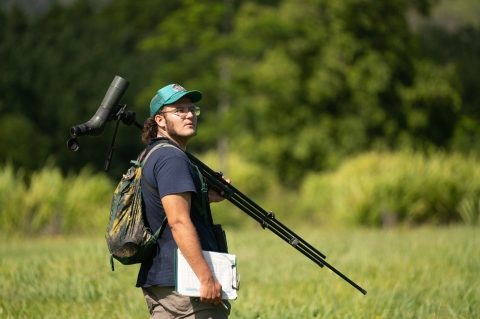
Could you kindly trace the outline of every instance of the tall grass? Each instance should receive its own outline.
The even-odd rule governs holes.
[[[379,226],[399,223],[418,224],[443,224],[460,221],[472,225],[480,224],[480,161],[475,157],[466,157],[459,154],[447,154],[438,152],[430,156],[408,152],[400,153],[373,153],[364,154],[345,162],[339,169],[333,172],[311,175],[303,182],[300,200],[305,213],[321,216],[322,220],[345,224]]]
[[[367,153],[345,162],[336,171],[309,175],[303,182],[300,191],[282,188],[272,172],[265,168],[246,162],[240,154],[230,154],[227,176],[236,188],[268,211],[274,211],[278,219],[287,225],[301,225],[305,223],[380,226],[403,224],[443,224],[460,222],[471,225],[480,225],[480,164],[477,158],[439,152],[428,157],[414,153]],[[11,165],[0,167],[0,236],[30,236],[68,234],[97,234],[104,231],[107,223],[112,195],[117,181],[111,181],[102,173],[94,174],[87,169],[64,177],[56,167],[48,166],[26,178],[21,170],[14,170]],[[227,201],[212,206],[215,221],[227,226],[248,227],[257,223]],[[215,153],[209,153],[199,157],[214,170],[218,168]]]
[[[22,170],[15,171],[11,165],[7,165],[0,169],[0,228],[3,236],[28,236],[89,233],[97,233],[104,230],[108,216],[109,206],[114,189],[114,185],[104,174],[94,174],[87,168],[77,174],[64,177],[58,168],[47,166],[41,170],[33,173],[28,179],[22,174]]]
[[[233,309],[231,318],[274,318],[297,319],[302,318],[375,319],[426,318],[471,319],[480,317],[480,235],[477,228],[466,227],[400,229],[390,230],[358,229],[353,231],[326,229],[309,226],[295,231],[328,257],[326,261],[369,292],[365,296],[328,269],[319,267],[270,232],[259,228],[237,230],[227,229],[230,251],[237,254],[239,271],[242,277],[238,300],[232,301]],[[122,266],[117,263],[115,272],[110,272],[108,248],[100,234],[94,237],[74,238],[54,238],[31,241],[0,241],[0,319],[25,318],[149,318],[141,291],[134,287],[138,266]]]

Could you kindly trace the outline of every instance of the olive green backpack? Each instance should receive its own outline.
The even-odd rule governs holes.
[[[105,235],[108,248],[110,252],[110,263],[113,272],[114,270],[113,258],[125,265],[140,263],[149,260],[157,244],[157,240],[165,228],[167,221],[166,216],[161,226],[154,234],[148,226],[143,206],[141,186],[142,180],[142,170],[150,155],[156,150],[162,147],[176,147],[166,143],[162,143],[152,148],[145,157],[145,151],[139,157],[131,162],[133,164],[123,176],[115,190],[112,201],[109,220]],[[151,192],[153,187],[147,187]]]

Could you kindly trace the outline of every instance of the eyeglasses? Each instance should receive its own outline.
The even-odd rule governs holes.
[[[198,116],[200,115],[201,111],[200,107],[196,106],[192,106],[194,107],[184,108],[178,108],[174,110],[168,111],[164,111],[159,113],[171,113],[183,119],[185,119],[190,112],[195,115]]]

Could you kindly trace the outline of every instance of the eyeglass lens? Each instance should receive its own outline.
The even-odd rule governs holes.
[[[195,114],[196,116],[200,115],[200,108],[196,106],[195,107],[185,108],[179,108],[175,110],[174,114],[181,116],[185,116],[189,113]]]

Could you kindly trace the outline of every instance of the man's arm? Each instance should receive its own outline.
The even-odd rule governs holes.
[[[214,277],[203,255],[199,239],[195,228],[190,217],[191,193],[186,191],[185,193],[167,195],[162,198],[162,203],[167,216],[169,225],[172,230],[173,237],[178,247],[197,276],[201,284],[200,298],[201,302],[218,304],[221,300],[222,292],[221,285]]]

